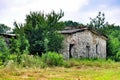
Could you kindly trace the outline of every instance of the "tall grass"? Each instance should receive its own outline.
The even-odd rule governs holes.
[[[83,67],[81,66],[85,67],[83,66],[96,67],[106,67],[104,68],[109,67],[116,67],[113,65],[114,66],[110,65],[116,63],[112,60],[108,59],[109,60],[101,59],[79,59],[71,58],[70,60],[65,62],[64,67],[68,67],[69,68],[70,67],[79,66]]]
[[[7,67],[11,67],[24,68],[42,68],[54,66],[62,66],[64,62],[64,60],[61,54],[59,54],[55,52],[48,52],[42,55],[43,56],[36,55],[32,55],[22,54],[20,58],[20,62],[18,62],[17,57],[18,56],[14,54],[10,55],[9,59],[10,60],[5,63],[6,68]]]
[[[16,68],[14,67],[19,68],[43,68],[47,66],[43,63],[43,62],[40,56],[36,55],[37,56],[32,55],[22,54],[21,57],[21,61],[19,62],[17,62],[17,56],[15,55],[11,55],[9,59],[10,60],[6,62],[5,65],[6,67],[10,66],[8,67],[12,67]],[[14,65],[14,66],[13,67],[13,65]]]
[[[10,61],[8,61],[3,65],[7,66],[5,67],[9,69],[13,68],[11,69],[22,68],[43,68],[56,66],[60,66],[68,68],[71,67],[76,67],[74,66],[81,67],[87,66],[90,67],[101,67],[105,68],[110,67],[115,67],[120,65],[116,64],[114,65],[115,62],[109,59],[108,60],[100,59],[78,59],[72,58],[68,60],[67,61],[63,59],[62,55],[55,52],[50,52],[43,54],[41,57],[37,55],[35,56],[36,55],[31,55],[23,54],[21,55],[21,59],[20,63],[18,63],[16,58],[18,57],[14,54],[10,55],[9,60]]]

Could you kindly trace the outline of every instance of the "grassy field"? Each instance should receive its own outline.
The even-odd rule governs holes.
[[[118,62],[96,62],[98,61],[92,62],[88,62],[82,61],[84,62],[80,62],[80,64],[76,63],[74,63],[74,66],[69,68],[61,67],[50,67],[52,68],[47,67],[43,69],[41,68],[21,68],[9,67],[1,68],[0,71],[0,80],[120,80],[120,63]]]

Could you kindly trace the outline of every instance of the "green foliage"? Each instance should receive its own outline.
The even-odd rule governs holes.
[[[29,50],[28,50],[30,46],[28,40],[24,37],[26,36],[20,36],[18,40],[21,45],[20,46],[20,51],[23,55],[23,53],[28,54],[29,54]]]
[[[0,24],[0,33],[5,33],[10,30],[10,27],[7,26],[3,24]]]
[[[60,38],[63,38],[58,36],[60,35],[56,34],[56,31],[61,29],[63,28],[62,25],[63,27],[63,22],[59,22],[59,21],[63,16],[64,14],[61,10],[60,13],[56,13],[53,11],[50,13],[46,14],[42,12],[30,12],[30,14],[26,16],[25,22],[26,20],[25,24],[18,24],[15,22],[14,24],[16,28],[14,30],[15,33],[21,34],[25,34],[25,36],[28,40],[30,44],[30,49],[29,47],[30,53],[34,54],[39,53],[39,55],[40,55],[45,52],[47,52],[47,50],[51,50],[51,45],[53,45],[53,42],[50,41],[54,41],[55,44],[60,45],[57,49],[52,49],[52,51],[59,51],[57,50],[61,48],[61,43],[62,39]],[[46,42],[47,39],[47,44]],[[51,37],[53,38],[50,38]],[[59,41],[61,42],[58,42]]]
[[[11,53],[15,53],[16,54],[20,52],[20,43],[17,39],[13,38],[9,41],[11,41],[10,47],[10,51]]]
[[[91,28],[96,30],[100,32],[108,37],[107,46],[107,57],[117,61],[120,61],[120,47],[119,49],[120,43],[120,35],[119,37],[120,33],[120,26],[117,26],[113,24],[109,24],[105,22],[105,17],[104,13],[99,12],[98,16],[97,16],[93,19],[90,18],[91,20],[89,25],[87,25]]]
[[[97,16],[96,17],[92,19],[93,18],[90,18],[91,22],[90,20],[90,24],[88,24],[89,27],[93,29],[97,29],[105,27],[105,23],[106,25],[105,20],[105,14],[100,12],[99,12]]]
[[[65,26],[74,27],[78,27],[79,25],[79,23],[78,22],[74,22],[70,20],[68,21],[63,22],[65,23]]]
[[[63,48],[63,44],[62,46],[63,40],[63,36],[62,35],[57,33],[58,32],[56,32],[48,34],[47,39],[49,40],[48,43],[48,51],[52,51],[59,52],[59,50]]]
[[[120,47],[119,49],[120,43],[120,35],[119,37],[120,33],[120,27],[113,25],[109,25],[109,27],[108,31],[106,31],[109,38],[107,47],[108,47],[107,51],[108,53],[108,57],[114,59],[112,60],[120,61],[120,52],[119,54],[120,50]]]
[[[27,39],[26,40],[25,36],[20,36],[22,37],[18,36],[17,39],[13,38],[11,39],[10,52],[17,55],[17,60],[19,64],[21,60],[21,56],[24,52],[24,54],[29,54],[29,49],[28,51],[29,47],[29,43]]]
[[[10,54],[9,56],[9,60],[11,60],[15,61],[17,57],[17,55],[15,54]]]
[[[63,65],[64,60],[61,54],[59,54],[55,52],[47,52],[47,53],[42,55],[42,59],[44,63],[45,63],[49,66],[59,66]]]
[[[12,38],[11,41],[10,48],[11,46],[10,51],[12,54],[16,54],[16,59],[19,64],[21,60],[21,55],[20,48],[21,44],[19,40]]]
[[[3,63],[4,62],[8,59],[9,55],[9,50],[5,41],[3,37],[0,37],[0,59]]]

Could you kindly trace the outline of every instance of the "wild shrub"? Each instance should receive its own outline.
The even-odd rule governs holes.
[[[11,39],[10,50],[10,51],[12,54],[16,54],[18,56],[16,58],[18,63],[20,63],[21,59],[22,61],[21,56],[23,54],[29,54],[29,49],[28,51],[29,47],[29,43],[27,39],[26,39],[24,35],[22,36],[20,35],[16,38],[18,39],[13,38]]]
[[[27,68],[40,68],[38,67],[43,68],[45,67],[45,66],[41,59],[41,57],[37,55],[35,57],[34,55],[22,54],[21,56],[21,60],[22,60],[19,65],[19,66]]]
[[[0,38],[0,59],[3,63],[4,62],[8,59],[9,55],[9,50],[7,45],[5,41],[1,36]]]
[[[49,66],[62,66],[64,62],[63,56],[62,55],[55,52],[48,52],[42,55],[42,61],[45,63]]]

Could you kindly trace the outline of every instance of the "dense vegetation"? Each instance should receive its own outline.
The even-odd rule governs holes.
[[[91,19],[90,24],[88,24],[89,27],[100,32],[106,36],[108,37],[107,44],[107,58],[109,58],[116,61],[120,61],[120,46],[119,48],[120,44],[120,35],[119,37],[120,33],[120,26],[117,26],[113,24],[109,24],[108,22],[105,22],[105,14],[100,12],[99,12],[98,16],[97,16],[93,19],[89,18]]]
[[[60,13],[55,13],[53,10],[52,12],[47,14],[40,12],[30,12],[30,14],[28,15],[26,15],[25,23],[23,24],[18,24],[15,22],[14,21],[15,29],[13,31],[14,33],[19,34],[19,37],[26,36],[24,37],[28,40],[30,47],[29,45],[29,50],[31,54],[35,54],[38,53],[40,55],[45,52],[49,51],[53,51],[58,52],[62,47],[62,43],[61,45],[63,38],[59,33],[58,35],[57,31],[63,28],[64,26],[62,22],[59,22],[59,21],[63,16],[64,14],[61,10]]]
[[[72,64],[70,63],[65,61],[60,53],[58,52],[63,48],[62,43],[64,37],[60,34],[56,32],[62,29],[66,26],[72,27],[79,28],[86,26],[89,28],[96,30],[100,32],[108,37],[107,46],[107,57],[108,61],[110,59],[117,61],[120,61],[120,34],[120,27],[113,24],[109,24],[108,22],[105,22],[105,17],[104,13],[99,12],[98,16],[94,18],[95,19],[90,18],[91,22],[86,25],[81,24],[81,23],[70,21],[64,21],[66,22],[59,21],[64,15],[64,14],[61,10],[59,13],[55,13],[53,10],[51,13],[46,14],[42,12],[30,12],[30,14],[26,15],[25,23],[24,24],[20,24],[16,22],[14,22],[15,29],[14,27],[13,32],[13,33],[17,35],[17,38],[14,38],[14,37],[11,39],[9,47],[8,46],[5,42],[3,38],[4,37],[0,37],[0,64],[5,65],[6,65],[12,62],[14,64],[19,64],[23,67],[37,67],[56,66],[68,66],[68,67]],[[2,27],[1,29],[5,34],[9,29],[9,27]],[[74,64],[75,62],[71,63]]]
[[[7,31],[11,30],[9,29],[11,28],[3,24],[0,24],[0,33],[7,33]]]

